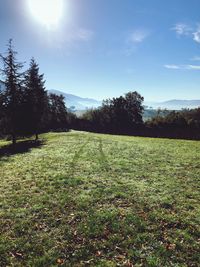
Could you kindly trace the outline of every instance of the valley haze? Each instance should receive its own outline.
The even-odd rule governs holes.
[[[48,91],[49,93],[53,93],[58,95],[62,94],[65,98],[65,100],[67,108],[69,108],[72,106],[74,106],[76,110],[86,110],[92,108],[96,108],[102,105],[102,101],[91,98],[83,97],[85,98],[75,95],[66,93],[60,90],[55,90],[53,89]],[[173,110],[179,110],[187,108],[190,109],[196,108],[200,106],[200,100],[189,100],[173,99],[171,100],[164,101],[162,102],[144,101],[144,105],[148,107],[149,108],[157,109],[159,108]]]

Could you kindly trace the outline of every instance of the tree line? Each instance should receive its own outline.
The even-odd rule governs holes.
[[[200,140],[200,108],[193,109],[191,110],[187,109],[179,111],[159,110],[157,111],[157,115],[144,122],[143,120],[144,108],[143,103],[144,99],[137,91],[131,92],[119,97],[103,101],[103,105],[99,108],[86,111],[80,118],[77,118],[74,128],[81,130],[98,132],[102,133],[121,134],[154,137],[178,138],[189,139],[193,139]]]
[[[124,97],[122,96],[111,99],[104,100],[102,106],[97,109],[88,110],[84,113],[80,119],[77,119],[76,127],[86,130],[90,130],[99,132],[114,133],[125,133],[132,132],[135,128],[140,128],[143,123],[142,116],[144,107],[143,107],[142,103],[144,99],[139,93],[135,91],[136,92],[128,92]]]
[[[165,111],[162,115],[162,112],[158,112],[156,116],[149,120],[145,123],[145,130],[147,135],[154,137],[161,137],[178,138],[189,139],[200,140],[200,106],[199,108],[191,109],[184,109],[180,111]]]
[[[1,72],[4,78],[4,82],[5,88],[0,91],[0,135],[7,135],[11,136],[13,144],[15,145],[17,137],[22,136],[28,136],[34,134],[37,141],[39,132],[59,129],[68,130],[69,118],[63,95],[48,94],[45,88],[44,74],[40,74],[39,67],[34,58],[31,59],[28,70],[23,71],[24,64],[16,60],[17,53],[13,47],[12,40],[9,40],[8,46],[5,55],[0,54],[0,58],[2,62],[3,67],[1,68]]]

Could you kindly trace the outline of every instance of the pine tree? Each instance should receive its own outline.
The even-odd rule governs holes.
[[[22,86],[23,74],[25,73],[21,72],[23,65],[23,64],[18,62],[16,59],[17,52],[13,50],[12,39],[10,39],[8,45],[7,54],[6,56],[0,55],[0,57],[3,63],[3,69],[0,70],[3,74],[5,78],[5,91],[3,92],[4,104],[4,111],[6,123],[6,129],[8,133],[12,135],[12,141],[13,145],[15,145],[17,136],[18,135],[20,131],[21,115],[22,115],[21,110],[21,103],[23,96],[22,89],[21,84]]]
[[[30,131],[35,134],[36,138],[37,141],[38,139],[38,135],[40,130],[42,118],[44,111],[47,95],[44,85],[45,83],[43,76],[43,74],[39,74],[39,67],[37,63],[35,62],[34,58],[32,58],[30,64],[30,66],[25,76],[25,85],[26,91],[25,89],[26,106],[27,118],[29,122],[29,131]]]

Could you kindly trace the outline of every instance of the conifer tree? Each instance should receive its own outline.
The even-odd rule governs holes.
[[[35,61],[33,57],[30,62],[30,66],[25,76],[25,86],[26,110],[27,122],[29,125],[29,131],[30,131],[35,134],[36,138],[37,141],[38,139],[38,135],[40,130],[42,118],[43,115],[46,102],[47,95],[44,84],[45,84],[43,74],[39,74],[39,67],[37,63]]]
[[[13,50],[12,39],[10,39],[8,45],[6,56],[0,54],[0,57],[3,63],[3,68],[1,71],[5,79],[5,90],[3,94],[4,103],[3,101],[4,109],[4,113],[6,124],[6,129],[8,133],[12,135],[12,142],[15,146],[17,136],[20,132],[21,114],[22,116],[21,109],[21,102],[23,97],[22,88],[23,75],[24,73],[20,70],[23,68],[23,64],[18,62],[16,59],[17,52]]]

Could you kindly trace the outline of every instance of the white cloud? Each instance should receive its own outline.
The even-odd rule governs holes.
[[[198,43],[200,43],[200,26],[199,24],[195,32],[192,33],[193,37],[193,40],[197,42]]]
[[[134,43],[140,43],[144,41],[149,35],[149,32],[145,30],[136,30],[132,32],[131,32],[129,36],[128,41]]]
[[[164,65],[165,68],[170,69],[180,69],[180,66],[176,65]]]
[[[130,32],[129,33],[126,38],[125,42],[125,46],[122,51],[125,56],[130,56],[137,51],[137,46],[145,40],[150,34],[150,32],[144,29],[137,29]]]
[[[169,69],[178,70],[178,69],[183,70],[200,70],[200,65],[164,65],[165,68]]]
[[[186,36],[191,34],[192,29],[189,25],[182,23],[178,23],[171,29],[175,31],[177,35],[181,36],[182,35],[186,35]]]
[[[200,44],[200,26],[199,22],[195,27],[190,27],[192,26],[182,23],[178,23],[171,29],[174,30],[176,32],[177,36],[186,36],[191,38],[196,42]]]

